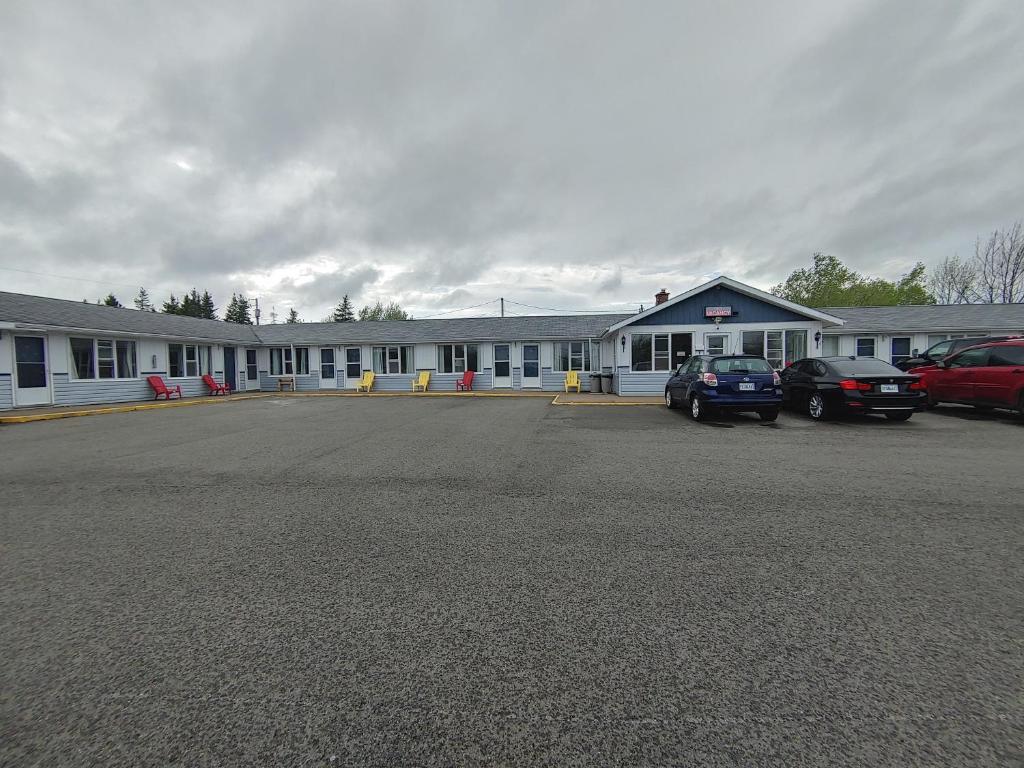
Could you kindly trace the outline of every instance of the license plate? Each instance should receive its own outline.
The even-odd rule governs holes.
[[[755,383],[745,383],[741,382],[738,386],[740,391],[755,391]]]
[[[882,393],[895,393],[899,392],[899,385],[893,384],[883,384],[879,386]]]

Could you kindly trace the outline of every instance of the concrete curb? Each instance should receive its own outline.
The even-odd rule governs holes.
[[[214,404],[273,397],[381,398],[398,397],[512,398],[538,398],[549,399],[552,406],[643,406],[660,405],[660,402],[625,401],[619,402],[610,401],[598,402],[574,401],[562,402],[560,392],[552,396],[550,392],[380,392],[363,393],[323,391],[319,392],[261,392],[249,394],[238,394],[227,397],[209,397],[186,400],[175,400],[160,402],[151,402],[47,412],[0,416],[0,424],[18,424],[88,416]]]

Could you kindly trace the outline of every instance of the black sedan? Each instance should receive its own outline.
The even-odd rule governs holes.
[[[813,419],[820,420],[843,414],[883,413],[889,420],[906,421],[916,411],[925,408],[927,397],[920,376],[903,372],[886,362],[873,358],[837,357],[799,359],[782,371],[783,406],[806,413]]]

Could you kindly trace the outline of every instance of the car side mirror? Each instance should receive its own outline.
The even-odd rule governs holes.
[[[936,367],[941,368],[947,368],[948,364],[944,361],[940,360],[935,362]]]
[[[918,357],[919,355],[919,350],[915,348],[916,349],[913,349],[911,353],[913,357]]]

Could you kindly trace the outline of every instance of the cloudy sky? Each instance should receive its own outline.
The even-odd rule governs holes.
[[[663,287],[676,293],[720,272],[767,288],[822,249],[869,273],[895,278],[914,263],[972,251],[975,236],[1024,216],[1024,18],[1018,1],[744,2],[372,2],[58,2],[7,0],[0,4],[0,287],[9,290],[78,299],[114,293],[127,302],[142,284],[159,300],[193,286],[210,289],[222,308],[233,291],[261,297],[261,305],[319,321],[345,292],[358,303],[394,298],[421,317],[502,297],[533,306],[560,309],[633,309]]]

